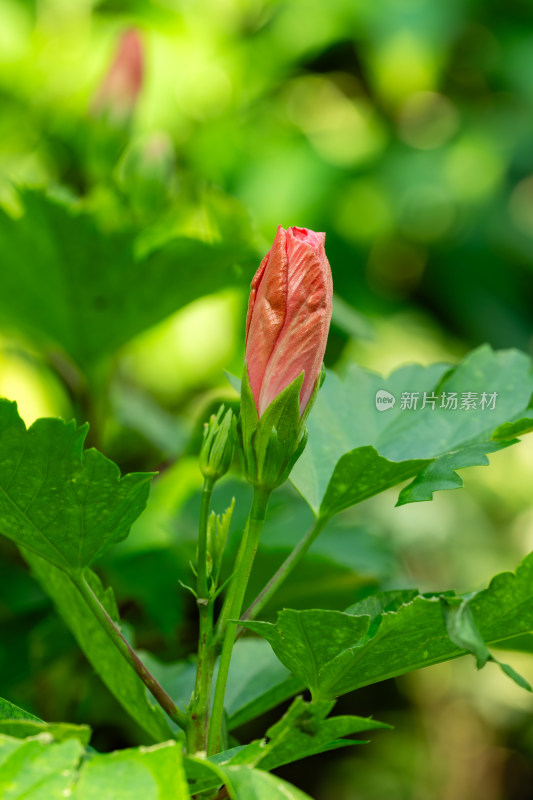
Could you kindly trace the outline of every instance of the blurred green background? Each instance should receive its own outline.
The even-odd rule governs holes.
[[[326,364],[340,371],[352,360],[383,373],[406,361],[454,361],[480,342],[531,351],[533,282],[533,16],[526,0],[382,0],[376,4],[357,0],[0,0],[0,395],[16,400],[28,425],[38,416],[55,415],[91,422],[90,440],[125,469],[160,470],[149,509],[127,540],[99,565],[104,579],[115,586],[123,618],[135,628],[137,644],[167,662],[193,651],[197,617],[177,578],[187,581],[194,548],[200,479],[196,458],[202,421],[221,400],[237,401],[222,371],[241,374],[248,284],[279,223],[325,231],[336,293]],[[533,701],[490,666],[480,673],[465,659],[343,697],[337,710],[373,715],[397,728],[374,736],[373,744],[279,770],[318,800],[475,800],[533,799]],[[533,446],[527,442],[493,456],[491,467],[468,470],[463,491],[438,494],[432,503],[394,509],[396,492],[387,493],[344,515],[326,530],[275,605],[342,608],[377,587],[417,586],[422,590],[481,588],[495,572],[514,567],[533,546]],[[143,741],[91,669],[10,543],[0,540],[0,693],[46,719],[88,722],[96,728],[94,747],[105,749]],[[256,592],[305,529],[310,514],[289,487],[277,494],[252,582]],[[125,31],[132,29],[141,37],[144,66],[141,90],[126,112],[117,113],[115,96],[102,111],[97,98]],[[216,491],[217,508],[237,497],[233,548],[243,527],[250,493],[234,474]],[[194,255],[172,261],[176,237],[188,237],[215,254],[210,261]],[[143,271],[145,253],[174,270],[172,287],[152,287],[153,259]],[[80,323],[75,347],[53,322],[66,312]],[[514,654],[509,658],[532,681],[531,658]],[[80,303],[97,282],[91,314]],[[265,719],[243,733],[262,735]]]

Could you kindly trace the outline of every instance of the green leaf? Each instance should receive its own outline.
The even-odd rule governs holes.
[[[224,777],[224,782],[231,800],[312,800],[308,795],[285,781],[269,773],[247,767],[229,766],[221,767],[220,771]]]
[[[59,743],[54,743],[51,734],[42,733],[37,736],[21,740],[0,734],[0,797],[4,800],[61,800],[70,795],[76,768],[84,751],[80,742],[75,737]]]
[[[441,598],[449,599],[454,597],[453,593],[412,596],[412,590],[404,594],[400,592],[384,593],[356,604],[344,612],[308,610],[304,611],[284,610],[279,612],[276,624],[255,621],[242,623],[268,640],[277,656],[312,692],[314,699],[329,699],[364,686],[417,669],[464,655],[472,646],[471,640],[464,639],[461,645],[450,639],[443,613]],[[468,598],[468,605],[479,634],[487,647],[533,631],[533,552],[522,563],[514,573],[502,573],[494,577],[488,588]],[[512,678],[524,686],[523,680],[513,672]]]
[[[39,583],[52,599],[65,622],[71,630],[90,663],[109,689],[132,717],[155,741],[172,738],[172,730],[166,717],[160,707],[150,700],[143,683],[111,642],[71,581],[65,574],[50,563],[26,550],[23,554]],[[104,590],[98,576],[90,570],[86,570],[86,577],[95,593],[112,618],[118,623],[119,616],[112,588]]]
[[[0,697],[0,721],[11,720],[28,720],[36,722],[42,722],[38,718],[8,701]]]
[[[77,738],[69,738],[59,743],[54,741],[50,733],[43,732],[38,735],[21,740],[0,734],[0,797],[4,800],[64,800],[65,796],[77,800],[138,800],[140,796],[145,800],[188,800],[189,795],[182,763],[181,746],[173,741],[153,746],[117,751],[103,755],[88,755]]]
[[[476,659],[476,665],[478,669],[482,668],[490,658],[490,652],[477,629],[467,598],[449,597],[451,598],[440,598],[443,606],[447,632],[451,640],[459,647],[473,654]]]
[[[309,437],[307,447],[292,471],[291,480],[316,515],[330,516],[411,477],[417,480],[402,491],[399,503],[430,499],[434,491],[459,487],[463,482],[454,470],[487,462],[486,454],[513,443],[512,437],[528,429],[523,425],[506,431],[502,427],[511,420],[524,417],[533,391],[533,376],[530,359],[524,354],[514,350],[495,352],[484,345],[473,352],[454,368],[439,364],[428,367],[412,365],[401,368],[386,379],[353,365],[343,380],[332,373],[328,374],[308,421]],[[376,406],[376,395],[381,389],[395,397],[395,403],[380,411]],[[403,392],[419,394],[418,409],[400,408]],[[477,408],[460,408],[461,395],[477,392]],[[498,393],[494,409],[480,407],[481,394]],[[449,397],[455,391],[459,401],[457,410],[440,407],[443,396]],[[434,409],[429,401],[422,409],[424,394],[437,396]]]
[[[292,696],[298,690],[299,684],[273,654],[267,643],[260,639],[248,637],[238,641],[234,647],[225,698],[225,706],[228,717],[228,730],[232,730],[264,713]]]
[[[375,448],[366,445],[349,452],[342,456],[337,463],[323,499],[320,505],[320,515],[330,516],[338,513],[417,474],[427,465],[432,462],[425,460],[409,460],[398,462],[392,462],[379,455]]]
[[[533,654],[533,633],[528,633],[526,634],[522,634],[518,636],[509,638],[502,642],[496,643],[494,646],[498,649],[509,651]]]
[[[249,244],[239,235],[209,243],[189,238],[176,238],[146,254],[138,254],[133,230],[116,233],[103,233],[90,215],[37,191],[25,190],[19,194],[25,212],[19,219],[13,219],[0,209],[0,250],[2,254],[2,269],[0,273],[0,323],[29,337],[39,346],[59,345],[82,367],[88,366],[203,294],[210,294],[232,283],[242,283],[236,264],[249,261],[254,254]]]
[[[371,619],[375,619],[381,614],[385,612],[397,612],[404,604],[405,606],[421,594],[415,589],[409,589],[405,590],[394,590],[377,592],[367,596],[356,603],[351,605],[345,612],[354,615],[368,615]],[[429,597],[432,595],[426,594],[425,597]]]
[[[74,800],[139,800],[160,800],[167,798],[174,800],[188,800],[189,794],[182,763],[181,746],[175,742],[166,742],[152,747],[123,750],[103,755],[96,755],[81,767],[79,779],[73,794]]]
[[[530,692],[533,691],[529,683],[510,666],[501,662],[491,654],[482,637],[477,627],[470,607],[468,598],[440,598],[443,605],[447,632],[450,638],[455,644],[471,653],[476,658],[476,665],[479,670],[489,661],[493,662],[499,665],[503,672],[522,688]]]
[[[466,445],[462,450],[442,456],[429,464],[413,481],[400,492],[397,504],[399,506],[412,502],[428,501],[432,499],[434,491],[455,489],[463,487],[463,479],[454,471],[463,467],[477,466],[485,466],[489,464],[488,453],[496,452],[514,443],[514,441],[487,441],[479,444]]]
[[[339,716],[326,718],[335,703],[329,702],[307,703],[301,696],[296,698],[281,719],[267,730],[265,738],[254,742],[240,749],[230,760],[230,764],[248,764],[269,771],[303,758],[340,747],[364,743],[359,741],[342,738],[367,730],[391,727],[373,720],[354,716]]]
[[[223,783],[223,779],[216,766],[227,764],[235,754],[243,748],[239,746],[222,752],[210,757],[209,759],[185,755],[184,760],[184,765],[191,795],[194,797],[204,792],[216,790]]]
[[[353,650],[361,646],[369,628],[370,620],[368,616],[354,617],[343,612],[322,610],[300,611],[286,609],[278,613],[277,624],[261,622],[246,622],[245,626],[266,638],[283,664],[302,680],[311,692],[314,700],[331,698],[340,693],[333,690],[330,686],[339,671],[339,658],[346,654],[349,658]]]
[[[15,403],[0,399],[0,532],[68,573],[78,573],[103,553],[111,545],[125,538],[133,522],[141,513],[146,503],[152,475],[140,473],[121,477],[118,467],[96,450],[82,450],[88,427],[77,428],[74,422],[66,423],[58,419],[38,419],[28,430],[18,415]]]
[[[35,720],[17,719],[5,719],[0,721],[0,733],[19,739],[36,736],[43,733],[51,736],[54,742],[62,742],[72,738],[76,739],[84,746],[88,746],[91,735],[91,729],[85,725],[76,725],[68,723],[48,723]]]
[[[531,407],[529,410],[530,416],[526,417],[519,415],[518,419],[502,424],[493,432],[492,437],[495,441],[510,439],[533,431],[533,419],[531,416]]]
[[[309,796],[286,782],[268,773],[258,769],[254,769],[247,765],[243,766],[232,765],[221,759],[227,754],[220,754],[212,759],[186,758],[188,774],[194,775],[196,779],[201,779],[202,783],[194,786],[193,791],[201,791],[214,788],[218,785],[224,784],[231,800],[312,800]],[[209,779],[209,771],[213,772],[213,778]],[[215,777],[218,779],[215,784]]]

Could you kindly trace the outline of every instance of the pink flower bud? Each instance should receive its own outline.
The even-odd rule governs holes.
[[[97,114],[107,114],[112,118],[120,122],[127,119],[132,115],[143,81],[143,53],[141,39],[137,31],[132,29],[122,34],[115,58],[95,97],[93,105],[93,112]]]
[[[286,231],[279,226],[271,249],[264,258],[252,281],[248,310],[245,357],[252,394],[260,417],[274,398],[304,371],[305,375],[300,394],[300,414],[304,413],[320,373],[327,340],[332,310],[332,279],[330,267],[324,248],[325,234],[294,226]]]

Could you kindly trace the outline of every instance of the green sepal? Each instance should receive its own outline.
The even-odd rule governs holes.
[[[272,489],[281,485],[288,477],[292,468],[303,451],[307,440],[307,434],[304,421],[300,417],[300,393],[304,378],[303,372],[282,391],[269,405],[263,415],[259,418],[250,385],[246,364],[245,365],[241,390],[241,411],[237,431],[242,450],[244,472],[247,479],[252,485]]]
[[[326,377],[326,372],[325,367],[323,362],[322,364],[320,373],[315,383],[314,389],[308,402],[305,409],[301,419],[302,424],[304,425],[315,402],[318,392],[322,386]]]
[[[244,446],[244,451],[245,459],[249,452],[249,448],[251,444],[251,438],[259,423],[259,418],[249,379],[246,362],[245,364],[241,386],[241,400],[239,424],[242,435],[242,442]]]
[[[270,441],[272,431],[276,431],[275,438],[281,446],[292,443],[296,432],[300,432],[301,427],[300,412],[300,395],[305,373],[303,372],[276,396],[266,409],[259,422],[258,430],[255,435],[256,443],[256,450],[259,460],[264,460]]]

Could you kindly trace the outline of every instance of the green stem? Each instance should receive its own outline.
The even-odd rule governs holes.
[[[207,535],[210,506],[214,485],[213,479],[205,477],[202,491],[199,528],[197,569],[197,588],[198,600],[208,600],[209,596],[207,581]]]
[[[255,486],[252,504],[242,543],[238,553],[236,567],[218,625],[218,634],[224,636],[214,697],[208,740],[207,750],[208,756],[219,752],[224,709],[224,700],[232,652],[237,632],[236,623],[240,615],[249,577],[265,519],[271,490]]]
[[[212,680],[216,656],[216,651],[212,643],[213,633],[213,600],[209,592],[207,582],[207,536],[209,512],[214,483],[213,479],[205,477],[203,486],[201,504],[199,528],[197,572],[197,603],[199,611],[199,638],[197,667],[195,687],[187,729],[187,752],[194,753],[206,750]]]
[[[244,613],[240,620],[250,620],[255,618],[294,569],[301,561],[315,540],[328,522],[328,517],[319,517],[282,564],[274,575]],[[241,636],[245,629],[240,628],[237,635]]]
[[[70,576],[78,590],[99,623],[117,649],[134,670],[166,713],[179,726],[185,730],[186,716],[177,706],[172,699],[145,666],[133,649],[126,640],[121,632],[85,579],[84,575]]]
[[[206,750],[209,721],[209,713],[213,675],[216,659],[216,648],[213,644],[212,636],[213,628],[213,604],[210,600],[207,606],[199,606],[200,622],[197,669],[195,687],[187,729],[187,751],[192,754]]]

